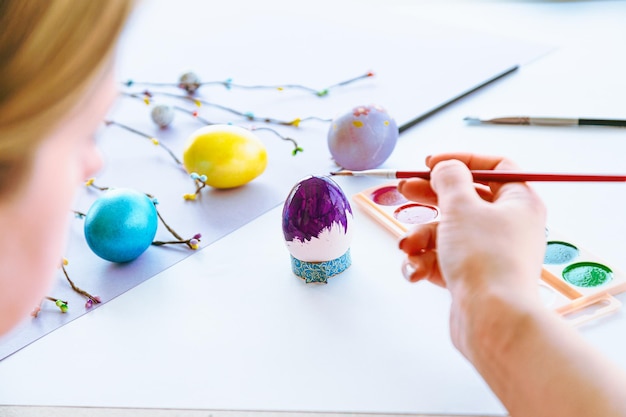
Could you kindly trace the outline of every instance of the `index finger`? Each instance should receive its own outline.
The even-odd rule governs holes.
[[[457,152],[459,153],[444,153],[426,157],[426,165],[431,169],[440,162],[452,159],[458,160],[463,163],[471,170],[519,170],[519,166],[511,160],[503,156],[485,155],[470,153]],[[517,188],[518,185],[513,183],[485,182],[481,181],[475,181],[475,182],[488,185],[495,197],[494,200],[497,200],[503,187],[508,188]]]
[[[460,153],[445,153],[429,156],[426,160],[426,165],[431,169],[438,163],[445,160],[455,159],[460,161],[467,165],[470,170],[515,170],[519,169],[519,166],[509,159],[501,156],[487,155],[482,155],[471,153]]]

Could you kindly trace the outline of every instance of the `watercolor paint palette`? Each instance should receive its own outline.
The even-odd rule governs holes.
[[[541,278],[538,282],[540,295],[546,306],[555,310],[573,324],[577,325],[615,311],[621,307],[621,303],[611,295],[626,291],[626,275],[612,268],[599,258],[555,231],[546,230],[546,251]],[[364,211],[394,235],[399,238],[416,225],[440,221],[440,212],[436,206],[409,201],[397,191],[397,181],[366,189],[354,195],[352,200]]]

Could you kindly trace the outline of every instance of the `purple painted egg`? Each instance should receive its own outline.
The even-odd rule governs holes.
[[[382,107],[375,105],[355,107],[352,111],[334,119],[328,133],[328,145],[331,154],[336,163],[345,169],[354,170],[361,170],[375,168],[382,164],[391,154],[395,147],[399,133],[395,120]]]
[[[344,271],[351,263],[350,253],[349,249],[352,237],[352,224],[353,218],[352,209],[345,195],[339,186],[334,181],[327,177],[312,176],[299,181],[292,189],[284,204],[282,218],[282,226],[284,238],[288,249],[291,255],[293,272],[307,282],[321,282],[326,283],[328,278]]]

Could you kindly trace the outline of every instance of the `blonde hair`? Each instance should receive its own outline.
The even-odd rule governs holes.
[[[132,0],[0,0],[0,85],[0,196],[20,183],[29,172],[34,152],[40,142],[55,125],[73,109],[110,57],[116,40],[132,7]]]

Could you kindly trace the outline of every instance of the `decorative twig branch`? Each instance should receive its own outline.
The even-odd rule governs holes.
[[[171,112],[175,110],[190,116],[202,123],[206,125],[215,125],[221,123],[212,122],[200,116],[198,110],[191,110],[175,105],[168,106]],[[283,140],[293,143],[294,147],[292,151],[292,155],[296,155],[303,150],[293,138],[284,136],[277,131],[268,127],[250,127],[249,130],[262,130],[269,131]],[[139,99],[150,106],[152,102],[153,93],[146,91],[142,93],[124,93],[124,95],[132,98]],[[309,117],[304,119],[295,119],[290,122],[279,122],[279,124],[288,125],[298,127],[303,120],[310,120],[314,119],[326,122],[331,120],[314,117]],[[162,93],[173,96],[185,100],[191,100],[195,103],[200,105],[204,102],[186,96],[176,95],[172,95],[168,93]],[[150,135],[140,132],[137,130],[123,125],[128,130],[147,138],[154,140]],[[229,109],[232,112],[246,117],[256,119],[248,113],[242,113],[235,110]],[[161,127],[166,127],[169,123],[157,123]],[[264,119],[263,121],[270,123],[276,119]],[[166,105],[161,104],[160,106],[164,108]]]
[[[154,205],[157,216],[160,221],[170,234],[176,238],[176,240],[166,241],[153,241],[151,245],[160,246],[170,244],[184,244],[193,250],[198,250],[201,237],[201,233],[197,233],[191,238],[185,239],[176,232],[164,219],[158,209],[157,205],[159,204],[157,198],[151,194],[145,193],[146,196],[151,200]],[[111,189],[109,187],[98,186],[95,182],[95,178],[90,178],[85,182],[85,186],[93,188],[99,191],[105,191]],[[73,211],[79,217],[83,218],[86,216],[83,212]]]
[[[136,96],[139,94],[143,94],[150,97],[159,96],[165,96],[175,98],[193,103],[195,106],[200,107],[203,105],[215,108],[235,115],[243,118],[249,121],[261,122],[286,126],[299,127],[301,123],[314,120],[325,122],[330,122],[332,119],[326,119],[315,116],[310,116],[302,118],[297,118],[290,120],[283,120],[271,117],[257,116],[252,111],[242,111],[235,109],[200,98],[166,92],[145,90],[141,93],[126,93],[131,96]]]
[[[344,81],[339,82],[322,89],[316,89],[304,85],[298,84],[264,85],[247,85],[234,83],[231,77],[222,81],[215,81],[201,82],[199,77],[194,72],[188,72],[182,75],[177,83],[139,82],[130,79],[123,83],[124,86],[129,87],[136,85],[164,87],[177,87],[182,89],[192,96],[200,87],[215,85],[222,86],[228,90],[235,88],[253,90],[273,90],[282,91],[290,89],[293,90],[300,90],[311,93],[319,97],[323,97],[328,95],[332,89],[344,86],[366,78],[373,77],[374,73],[370,71],[363,74]]]
[[[101,300],[99,296],[94,296],[87,292],[88,291],[83,290],[77,286],[75,284],[70,278],[68,273],[65,267],[68,263],[67,259],[64,258],[61,263],[61,268],[64,275],[66,279],[69,283],[72,289],[76,292],[82,295],[87,298],[87,303],[86,301],[85,307],[89,309],[95,304],[101,303]]]
[[[249,129],[252,131],[270,131],[281,139],[285,141],[289,141],[293,144],[294,148],[292,151],[292,155],[295,156],[300,152],[303,152],[303,148],[299,146],[297,142],[293,138],[284,136],[275,130],[267,127],[258,127],[254,126]]]
[[[46,300],[54,302],[57,307],[59,308],[62,313],[66,313],[69,310],[68,303],[69,302],[48,296],[46,296],[42,301]],[[41,311],[41,302],[39,305],[35,307],[31,313],[31,316],[36,319]]]
[[[182,163],[172,150],[156,138],[151,135],[142,132],[136,129],[124,124],[111,120],[105,120],[104,122],[106,126],[114,125],[122,128],[126,130],[148,139],[156,146],[159,146],[168,152],[168,153],[172,158],[178,166],[182,167],[183,165]]]

